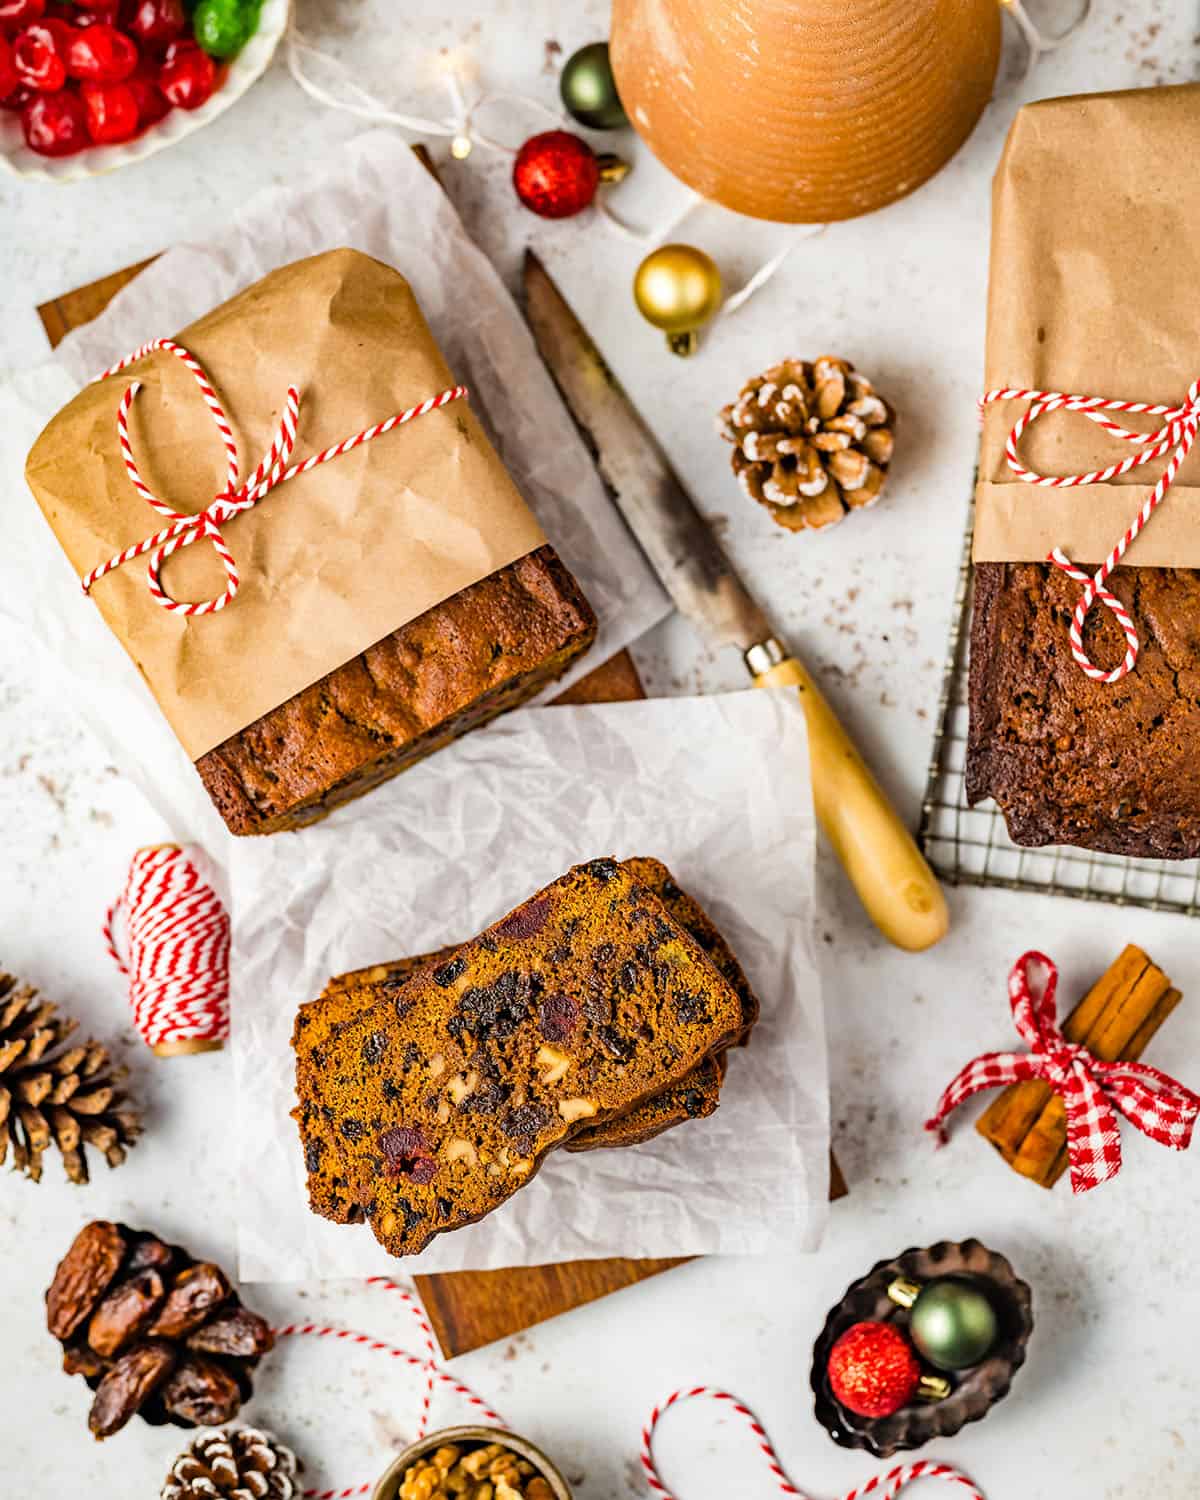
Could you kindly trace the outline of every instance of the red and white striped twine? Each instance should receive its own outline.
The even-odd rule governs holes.
[[[229,972],[230,922],[222,902],[201,870],[202,856],[178,846],[166,845],[138,851],[132,859],[124,890],[108,910],[103,931],[108,949],[123,974],[129,977],[129,996],[136,1028],[151,1048],[187,1041],[221,1042],[229,1035]],[[122,921],[125,933],[124,955],[118,947],[115,928]]]
[[[461,384],[447,389],[296,464],[286,467],[295,447],[301,395],[295,386],[288,389],[279,426],[268,451],[248,480],[239,484],[240,460],[237,442],[219,397],[200,362],[186,349],[171,339],[157,339],[139,349],[99,376],[102,380],[118,374],[149,354],[164,350],[178,357],[193,375],[224,445],[227,461],[226,486],[203,512],[192,514],[179,511],[153,493],[141,477],[129,434],[129,412],[142,385],[134,380],[121,397],[117,417],[118,442],[126,470],[139,497],[171,523],[157,533],[121,551],[88,572],[81,581],[84,594],[110,572],[147,553],[152,553],[147,569],[148,589],[157,603],[170,612],[197,616],[220,612],[236,597],[241,582],[237,564],[220,530],[225,523],[260,503],[273,489],[397,428],[469,394]],[[225,570],[226,588],[218,597],[198,602],[180,602],[167,593],[160,580],[163,564],[174,552],[202,539],[212,542]]]
[[[666,1412],[679,1403],[696,1398],[705,1398],[725,1404],[745,1420],[756,1440],[761,1453],[781,1492],[806,1500],[805,1493],[791,1483],[765,1430],[750,1409],[729,1392],[712,1387],[699,1386],[676,1391],[654,1409],[642,1433],[640,1458],[647,1482],[652,1490],[664,1500],[675,1500],[662,1481],[653,1454],[653,1440],[659,1423]],[[908,1485],[920,1479],[940,1479],[961,1486],[970,1500],[984,1500],[982,1494],[965,1474],[949,1465],[935,1461],[922,1460],[897,1466],[884,1474],[873,1477],[860,1487],[849,1492],[843,1500],[861,1500],[868,1495],[878,1495],[880,1500],[893,1500]]]
[[[1168,492],[1200,429],[1200,380],[1190,386],[1185,403],[1179,406],[1122,401],[1038,390],[1003,388],[986,392],[980,402],[980,410],[997,401],[1018,400],[1032,403],[1011,429],[1005,447],[1008,467],[1024,482],[1041,487],[1076,487],[1106,483],[1173,450],[1167,465],[1139,512],[1093,576],[1075,566],[1058,547],[1046,559],[1084,587],[1072,618],[1069,634],[1072,657],[1091,679],[1108,685],[1119,681],[1134,668],[1140,648],[1136,627],[1119,599],[1104,585]],[[1018,458],[1017,445],[1025,430],[1042,415],[1057,410],[1080,413],[1119,440],[1147,444],[1122,461],[1088,473],[1049,477],[1025,467]],[[1093,665],[1083,647],[1083,630],[1087,614],[1098,599],[1110,611],[1122,628],[1127,648],[1121,664],[1108,672]],[[1130,429],[1103,416],[1106,411],[1163,418],[1158,430],[1147,433]]]
[[[428,1429],[434,1383],[444,1384],[475,1408],[487,1424],[506,1429],[507,1424],[477,1394],[438,1364],[432,1329],[418,1300],[386,1276],[369,1277],[366,1285],[382,1287],[398,1295],[419,1325],[425,1352],[419,1356],[369,1335],[329,1325],[291,1324],[274,1330],[277,1340],[296,1335],[330,1338],[396,1359],[426,1374],[420,1413],[413,1440],[424,1437]],[[649,1487],[664,1500],[674,1500],[658,1473],[652,1450],[653,1436],[662,1417],[675,1404],[702,1396],[728,1405],[746,1420],[782,1493],[806,1499],[803,1493],[790,1482],[766,1433],[750,1409],[728,1392],[703,1386],[676,1391],[652,1413],[642,1433],[640,1458]],[[955,1468],[940,1462],[923,1460],[898,1466],[848,1493],[843,1500],[861,1500],[876,1494],[880,1500],[894,1500],[908,1484],[924,1478],[941,1479],[958,1485],[966,1491],[966,1500],[985,1500],[971,1480]],[[303,1500],[352,1500],[371,1491],[373,1481],[343,1488],[308,1489]]]
[[[496,1427],[506,1427],[503,1419],[466,1385],[443,1369],[437,1362],[432,1329],[417,1299],[385,1276],[368,1277],[367,1285],[378,1286],[395,1293],[412,1313],[421,1331],[424,1353],[420,1356],[365,1334],[333,1326],[308,1323],[287,1325],[274,1330],[276,1339],[304,1336],[333,1339],[374,1352],[382,1353],[424,1372],[426,1376],[419,1418],[413,1437],[414,1442],[424,1437],[428,1429],[434,1382],[445,1384],[478,1411],[485,1422]],[[348,1500],[368,1493],[374,1488],[374,1480],[344,1488],[312,1489],[305,1492],[305,1500]]]

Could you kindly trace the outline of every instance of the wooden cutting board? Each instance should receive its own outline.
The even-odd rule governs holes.
[[[684,1263],[680,1259],[652,1260],[607,1259],[496,1271],[445,1273],[414,1278],[446,1358],[458,1355],[514,1333]],[[148,260],[42,304],[37,310],[51,345],[55,347],[68,332],[94,319],[118,292],[152,262]],[[555,700],[567,704],[630,701],[646,696],[629,652],[622,652],[594,670]],[[831,1199],[842,1197],[847,1190],[836,1161],[831,1161]]]

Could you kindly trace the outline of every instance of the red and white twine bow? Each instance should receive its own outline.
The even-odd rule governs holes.
[[[241,582],[237,564],[222,534],[221,526],[260,503],[275,488],[397,428],[468,394],[466,386],[453,386],[300,462],[286,467],[295,447],[301,395],[295,386],[288,389],[279,426],[268,451],[250,477],[241,483],[238,444],[218,395],[198,359],[171,339],[158,339],[146,345],[102,374],[100,380],[118,374],[153,351],[167,351],[181,360],[194,377],[224,445],[227,461],[226,487],[202,513],[183,513],[153,494],[140,475],[129,435],[129,413],[141,386],[134,380],[121,397],[117,417],[118,440],[124,464],[135,490],[146,503],[172,523],[153,535],[117,554],[88,572],[81,581],[84,593],[108,573],[147,553],[152,554],[147,569],[148,588],[154,600],[169,612],[198,616],[220,612],[235,598]],[[176,551],[200,540],[210,540],[222,563],[226,577],[226,589],[216,598],[193,603],[175,600],[161,585],[161,571],[166,560]]]
[[[752,1411],[729,1392],[711,1387],[700,1386],[676,1391],[654,1409],[642,1434],[640,1458],[647,1482],[652,1490],[664,1500],[675,1500],[661,1479],[653,1454],[653,1439],[660,1420],[671,1407],[694,1398],[707,1398],[727,1405],[745,1420],[753,1434],[761,1452],[782,1493],[806,1500],[806,1494],[791,1483],[766,1432]],[[843,1500],[862,1500],[875,1494],[881,1500],[894,1500],[907,1485],[924,1478],[945,1480],[964,1489],[969,1500],[984,1500],[982,1494],[965,1474],[949,1465],[936,1461],[923,1460],[900,1465],[867,1481],[864,1485],[849,1492]]]
[[[951,1112],[976,1092],[1034,1078],[1044,1081],[1064,1100],[1071,1182],[1074,1193],[1082,1193],[1117,1175],[1122,1162],[1117,1110],[1153,1141],[1177,1150],[1187,1149],[1200,1108],[1200,1098],[1161,1070],[1135,1061],[1101,1062],[1084,1046],[1069,1042],[1056,1024],[1057,967],[1046,955],[1032,951],[1019,958],[1008,979],[1011,1008],[1017,1031],[1033,1050],[1028,1054],[988,1053],[967,1064],[947,1088],[926,1128],[945,1142],[944,1121]],[[1045,970],[1045,984],[1035,999],[1030,973],[1036,966]]]
[[[1005,445],[1007,464],[1019,480],[1040,487],[1068,488],[1106,483],[1171,451],[1168,463],[1139,512],[1093,576],[1075,566],[1059,547],[1052,550],[1047,560],[1084,587],[1072,617],[1069,633],[1071,653],[1078,666],[1093,680],[1106,684],[1116,683],[1134,668],[1140,648],[1136,627],[1120,600],[1104,585],[1167,494],[1200,430],[1200,384],[1199,380],[1190,386],[1185,403],[1178,406],[1122,401],[1038,390],[1004,388],[988,391],[980,400],[980,410],[998,401],[1019,400],[1032,403],[1013,426]],[[1063,476],[1047,476],[1025,467],[1017,456],[1017,444],[1027,428],[1047,412],[1078,412],[1121,441],[1146,444],[1124,460],[1094,472]],[[1086,618],[1097,599],[1114,615],[1126,639],[1126,653],[1120,665],[1107,672],[1093,664],[1083,648],[1083,631]],[[1105,416],[1106,411],[1163,418],[1157,432],[1135,431]]]
[[[230,921],[219,897],[202,872],[202,856],[172,844],[138,851],[133,858],[123,891],[107,912],[103,932],[109,952],[129,982],[129,995],[135,1026],[147,1044],[154,1048],[182,1041],[222,1041],[229,1035],[229,975]],[[115,927],[122,921],[125,933],[125,954],[118,948]]]

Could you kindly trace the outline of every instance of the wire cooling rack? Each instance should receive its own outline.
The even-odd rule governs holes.
[[[972,808],[967,805],[964,774],[968,724],[969,621],[972,604],[971,544],[975,509],[972,502],[955,600],[935,738],[922,810],[920,844],[935,872],[951,883],[1025,890],[1200,916],[1200,860],[1168,861],[1115,856],[1060,846],[1036,849],[1020,848],[1009,839],[1001,812],[990,799]]]

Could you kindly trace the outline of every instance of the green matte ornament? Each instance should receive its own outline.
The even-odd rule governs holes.
[[[560,80],[560,93],[565,110],[581,125],[598,130],[611,130],[626,127],[629,122],[619,97],[609,58],[609,46],[605,41],[584,46],[574,53],[565,63]]]
[[[889,1298],[910,1311],[908,1334],[915,1348],[929,1363],[941,1370],[962,1370],[980,1363],[994,1346],[998,1335],[998,1325],[994,1307],[986,1295],[970,1281],[956,1278],[941,1278],[921,1286],[900,1278],[888,1287]]]

